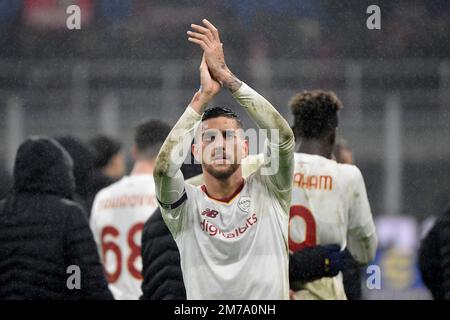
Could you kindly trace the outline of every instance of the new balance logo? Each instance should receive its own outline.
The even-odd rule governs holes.
[[[207,209],[202,212],[202,216],[206,216],[212,218],[216,218],[216,217],[219,213],[218,211],[209,209],[208,207]]]

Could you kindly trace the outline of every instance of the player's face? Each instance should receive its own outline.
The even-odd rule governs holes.
[[[246,157],[248,150],[248,143],[244,137],[243,131],[235,120],[227,117],[217,117],[202,122],[200,136],[198,136],[196,145],[194,147],[194,153],[198,161],[202,163],[204,169],[210,174],[218,179],[225,179],[232,175],[240,166],[242,158]]]

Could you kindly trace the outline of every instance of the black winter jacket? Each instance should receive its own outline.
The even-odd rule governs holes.
[[[57,137],[56,140],[69,154],[73,161],[73,173],[75,181],[75,191],[74,200],[82,205],[89,219],[92,207],[93,201],[98,190],[94,190],[94,152],[89,145],[74,137],[68,135],[68,136]]]
[[[14,171],[14,185],[12,194],[0,202],[0,299],[113,299],[112,295],[109,291],[97,250],[85,213],[80,205],[71,201],[75,187],[72,171],[72,160],[65,150],[54,140],[47,138],[30,138],[21,145],[17,153]],[[71,276],[75,274],[67,268],[72,265],[79,266],[81,289],[69,289],[70,285],[76,283]]]
[[[143,268],[142,272],[143,276],[142,288],[143,294],[140,299],[147,300],[186,300],[186,295],[180,263],[180,256],[177,245],[173,238],[162,217],[159,207],[147,221],[144,226],[142,237],[142,254]]]
[[[438,218],[434,225],[422,242],[419,251],[419,268],[421,272],[424,283],[428,287],[432,294],[434,299],[441,300],[443,299],[450,300],[450,207],[442,216]]]

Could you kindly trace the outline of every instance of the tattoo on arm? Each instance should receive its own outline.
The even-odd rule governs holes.
[[[231,92],[235,92],[236,91],[241,87],[242,83],[242,81],[237,78],[231,71],[228,71],[229,74],[225,77],[223,81],[223,85],[228,88]]]

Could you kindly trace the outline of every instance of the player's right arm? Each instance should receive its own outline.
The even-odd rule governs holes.
[[[211,78],[204,57],[200,66],[200,72],[201,88],[195,94],[187,108],[175,125],[169,134],[160,150],[156,160],[154,172],[154,177],[156,189],[156,195],[161,208],[162,215],[169,229],[174,236],[180,231],[181,225],[181,209],[186,201],[187,197],[183,175],[180,169],[183,162],[190,151],[191,147],[191,142],[194,137],[196,130],[201,122],[202,115],[208,104],[220,90],[220,84]]]

